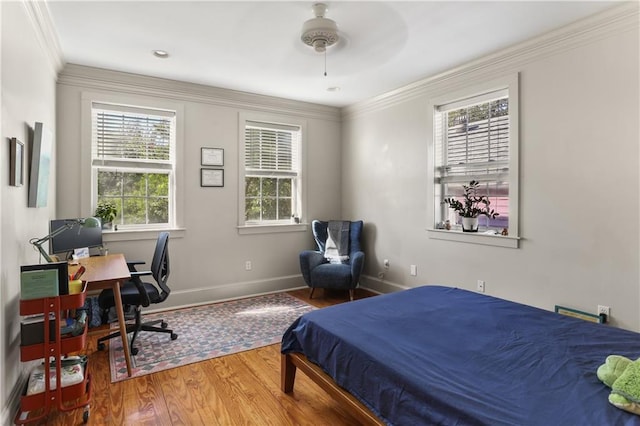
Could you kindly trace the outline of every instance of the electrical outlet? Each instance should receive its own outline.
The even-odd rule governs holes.
[[[252,270],[252,262],[250,261],[246,261],[245,264],[245,270],[248,271]]]
[[[410,275],[413,276],[417,276],[417,266],[415,265],[410,265]]]
[[[610,316],[610,307],[602,305],[598,305],[597,309],[598,315],[603,314]]]
[[[390,265],[389,261],[388,259],[384,259],[383,264],[385,269],[389,269]]]
[[[477,280],[477,291],[483,293],[485,292],[485,282],[482,280]]]

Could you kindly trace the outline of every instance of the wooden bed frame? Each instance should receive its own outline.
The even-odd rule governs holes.
[[[355,418],[363,424],[370,425],[379,425],[381,426],[386,425],[362,403],[358,399],[336,384],[331,377],[315,364],[308,360],[303,354],[297,353],[281,354],[281,390],[286,393],[291,393],[293,390],[297,368],[303,371],[311,380],[322,388]]]

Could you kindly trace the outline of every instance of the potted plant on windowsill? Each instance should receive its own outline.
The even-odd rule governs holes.
[[[100,201],[97,206],[94,215],[100,219],[102,224],[102,229],[111,229],[113,220],[117,217],[117,208],[115,203],[111,201]]]
[[[473,180],[467,185],[463,185],[464,193],[463,198],[463,202],[454,198],[445,198],[444,201],[451,208],[461,216],[462,220],[462,228],[463,232],[478,232],[478,216],[484,215],[492,219],[500,215],[490,208],[490,202],[487,196],[477,194],[479,185],[479,181]]]

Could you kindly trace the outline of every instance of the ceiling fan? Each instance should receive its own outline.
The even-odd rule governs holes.
[[[313,47],[316,52],[321,53],[325,53],[327,48],[338,42],[339,38],[337,24],[332,20],[324,17],[328,10],[327,5],[323,3],[315,3],[312,8],[315,18],[306,21],[303,25],[301,36],[301,40],[307,45]]]
[[[336,44],[340,39],[338,32],[337,24],[332,20],[325,17],[328,10],[327,4],[322,3],[316,3],[312,6],[312,10],[315,17],[304,22],[301,33],[301,39],[303,43],[313,48],[317,53],[324,53],[325,57],[325,68],[324,75],[327,76],[326,67],[326,54],[327,48]]]

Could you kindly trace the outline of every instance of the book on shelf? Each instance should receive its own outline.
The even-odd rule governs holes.
[[[69,291],[68,262],[52,262],[52,263],[29,265],[21,265],[21,298],[24,300],[48,297],[53,297],[61,295],[68,295]],[[53,274],[57,277],[54,292],[53,285]],[[39,273],[50,278],[46,279],[42,276],[36,279],[40,275],[37,274]],[[30,274],[31,272],[38,272],[36,274]]]
[[[26,300],[50,297],[54,297],[59,295],[59,289],[58,274],[56,270],[50,269],[45,270],[29,270],[21,272],[21,299]]]

